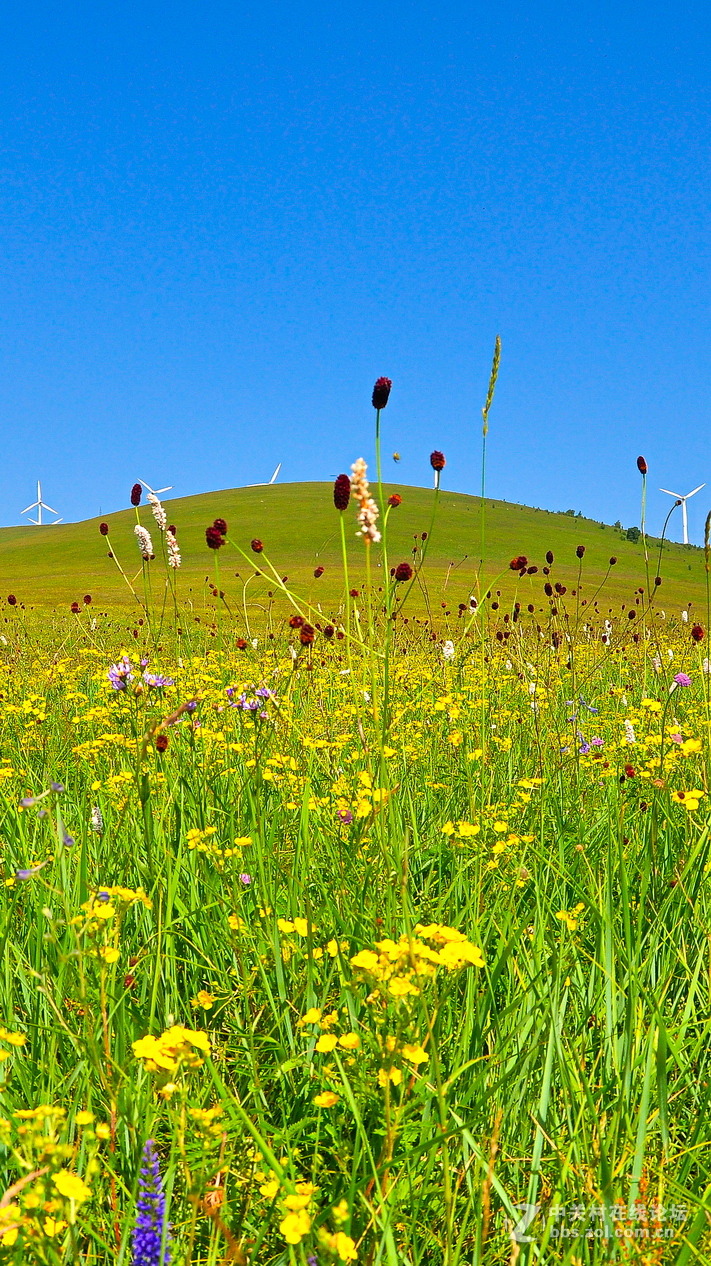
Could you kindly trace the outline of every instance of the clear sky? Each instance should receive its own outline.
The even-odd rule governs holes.
[[[650,464],[649,527],[658,532],[670,500],[655,491],[659,484],[681,493],[709,481],[689,505],[690,535],[699,542],[710,501],[708,148],[709,10],[707,0],[472,2],[382,0],[159,4],[153,0],[28,2],[4,9],[0,58],[0,419],[0,523],[15,524],[41,477],[45,498],[70,520],[121,508],[136,477],[184,495],[268,479],[279,460],[284,481],[329,478],[372,451],[371,384],[381,373],[395,380],[384,428],[385,471],[405,483],[427,484],[431,448],[446,452],[445,487],[478,492],[481,410],[496,333],[504,341],[501,374],[491,418],[488,485],[490,496],[632,524],[639,520],[638,453]]]

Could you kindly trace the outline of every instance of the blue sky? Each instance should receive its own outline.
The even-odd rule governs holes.
[[[488,492],[494,497],[634,524],[639,514],[638,453],[650,464],[649,527],[658,531],[668,504],[658,485],[683,493],[706,479],[710,485],[689,504],[690,533],[698,542],[711,500],[708,307],[708,5],[700,3],[498,3],[213,3],[38,4],[4,11],[0,85],[0,409],[3,443],[0,483],[0,523],[16,523],[40,476],[46,498],[70,520],[121,508],[137,476],[183,495],[267,479],[280,460],[283,480],[326,479],[372,451],[371,384],[381,373],[395,380],[384,428],[384,452],[400,451],[401,463],[384,467],[404,483],[430,483],[429,452],[436,446],[447,454],[446,487],[470,493],[479,488],[480,418],[495,334],[503,338],[502,366],[489,435]]]

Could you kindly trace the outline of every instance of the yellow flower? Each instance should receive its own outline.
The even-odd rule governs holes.
[[[363,950],[349,960],[353,967],[372,972],[378,967],[378,955],[372,951],[368,950]]]
[[[298,1026],[317,1024],[320,1022],[321,1016],[321,1009],[313,1007],[308,1009],[306,1013],[297,1022]]]
[[[277,1179],[273,1178],[262,1185],[259,1189],[261,1195],[270,1200],[274,1199],[280,1189],[280,1185]]]
[[[86,1110],[82,1110],[75,1116],[75,1121],[77,1125],[84,1125],[92,1123],[95,1119],[95,1115],[93,1112]]]
[[[58,1234],[67,1227],[67,1223],[63,1220],[57,1220],[52,1217],[47,1217],[43,1224],[43,1229],[46,1235],[51,1238]]]
[[[339,1102],[339,1096],[334,1093],[329,1091],[325,1091],[314,1097],[313,1101],[314,1105],[320,1108],[328,1108],[333,1106]]]
[[[322,1034],[315,1046],[316,1052],[329,1053],[334,1050],[338,1043],[338,1039],[335,1035],[329,1034]]]
[[[295,925],[292,921],[283,919],[277,919],[277,926],[280,931],[285,934],[289,934],[295,931]]]
[[[311,1219],[304,1209],[297,1213],[289,1213],[282,1221],[279,1228],[287,1243],[293,1245],[297,1245],[308,1233],[311,1227]]]
[[[104,946],[99,949],[99,955],[106,963],[110,965],[118,961],[120,957],[120,953],[117,948],[109,946]]]
[[[396,1086],[400,1084],[402,1080],[402,1073],[400,1069],[394,1066],[387,1069],[381,1068],[378,1073],[378,1083],[381,1088],[385,1088],[389,1082]]]
[[[25,1034],[9,1031],[2,1027],[0,1027],[0,1039],[14,1046],[19,1046],[23,1045],[27,1042],[27,1038]]]
[[[103,1122],[96,1125],[95,1129],[96,1137],[104,1141],[110,1137],[110,1127],[108,1123]]]
[[[394,977],[389,981],[388,988],[389,993],[394,997],[403,997],[410,994],[418,995],[419,991],[407,978],[401,977]]]
[[[60,1194],[66,1198],[78,1203],[86,1202],[91,1196],[91,1190],[79,1176],[65,1169],[61,1169],[52,1177],[52,1181]]]
[[[192,1005],[195,1007],[200,1007],[206,1010],[210,1009],[215,1003],[216,999],[212,994],[205,990],[200,990],[192,1001]]]
[[[309,1194],[304,1194],[300,1195],[287,1195],[284,1200],[284,1204],[287,1209],[292,1212],[299,1212],[307,1207],[311,1198]]]
[[[333,1238],[333,1245],[340,1259],[347,1262],[354,1261],[357,1259],[357,1252],[354,1240],[349,1236],[342,1232],[337,1232]]]
[[[317,930],[313,924],[310,925],[306,919],[297,916],[293,921],[294,927],[298,935],[302,937],[307,937],[310,929],[312,934]]]
[[[360,1038],[355,1032],[350,1032],[339,1037],[338,1042],[343,1049],[350,1050],[354,1050],[360,1048]]]
[[[424,1050],[420,1043],[416,1044],[407,1044],[402,1047],[402,1054],[405,1059],[412,1063],[417,1064],[427,1062],[429,1058],[428,1054]]]

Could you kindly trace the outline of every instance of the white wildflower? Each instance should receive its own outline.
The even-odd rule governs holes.
[[[376,526],[379,510],[370,493],[367,477],[367,463],[360,457],[352,466],[351,491],[354,498],[359,504],[357,519],[359,526],[358,535],[362,535],[365,540],[377,544],[381,539],[381,535]]]
[[[90,824],[90,828],[95,832],[100,834],[103,832],[104,824],[102,814],[100,809],[98,806],[94,806],[91,811]]]
[[[142,557],[146,561],[150,560],[153,555],[153,549],[151,537],[147,529],[140,525],[135,525],[134,530]]]
[[[176,569],[181,566],[181,556],[176,538],[171,530],[166,528],[166,538],[168,554],[168,566]]]
[[[652,660],[653,667],[656,673],[660,673],[662,668],[662,662],[660,656],[656,653]]]
[[[256,650],[258,647],[258,640],[257,638],[253,638],[251,642],[252,647]]]
[[[667,656],[670,662],[672,660],[674,656],[674,652],[671,648],[667,648]]]
[[[708,658],[704,658],[703,665],[703,672],[707,674],[711,674],[711,664]]]
[[[684,610],[681,612],[681,616],[682,622],[687,623],[688,621],[688,611]]]
[[[167,515],[159,499],[155,493],[149,492],[147,495],[147,500],[150,505],[156,522],[161,532],[166,531],[167,521]]]
[[[628,743],[632,744],[636,742],[635,732],[631,722],[629,720],[625,720],[624,725],[625,735]]]
[[[444,642],[442,649],[442,653],[443,657],[446,661],[450,661],[454,658],[455,652],[454,644],[450,639]]]

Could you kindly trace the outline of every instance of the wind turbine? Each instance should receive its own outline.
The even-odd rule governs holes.
[[[173,486],[164,487],[158,490],[153,489],[147,482],[143,480],[138,480],[144,487],[147,491],[155,496],[159,496],[159,495],[168,491],[173,490]]]
[[[663,488],[659,490],[675,498],[682,508],[683,540],[683,544],[689,544],[688,531],[687,504],[687,500],[707,485],[703,484],[684,496]]]
[[[58,513],[55,510],[42,500],[41,485],[39,479],[37,482],[37,501],[28,506],[21,514],[26,514],[31,510],[36,508],[38,511],[38,515],[37,519],[30,519],[29,522],[35,525],[42,526],[42,510],[44,509],[55,515]],[[62,522],[63,518],[57,518],[49,525],[53,525]]]
[[[276,468],[271,478],[268,482],[264,483],[259,483],[246,486],[248,487],[257,487],[270,486],[275,483],[282,465],[281,461]]]

